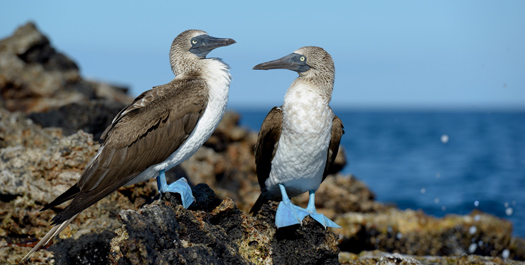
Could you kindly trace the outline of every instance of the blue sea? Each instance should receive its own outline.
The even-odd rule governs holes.
[[[420,209],[428,214],[439,217],[449,214],[468,214],[475,208],[511,221],[514,227],[513,235],[525,238],[525,111],[430,111],[346,110],[337,108],[333,111],[342,119],[346,132],[342,140],[348,163],[343,172],[353,174],[368,185],[375,194],[377,201],[396,205],[401,209]],[[241,125],[257,132],[269,110],[249,109],[235,109],[241,116]]]

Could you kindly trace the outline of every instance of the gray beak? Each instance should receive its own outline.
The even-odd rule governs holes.
[[[193,38],[192,41],[194,40],[198,42],[197,43],[193,45],[189,52],[191,52],[198,56],[202,58],[206,57],[207,54],[213,50],[217,48],[230,45],[236,43],[236,41],[232,39],[228,38],[218,38],[207,35],[202,35]]]
[[[306,62],[305,56],[296,53],[292,53],[279,59],[259,64],[254,67],[253,70],[258,70],[281,69],[286,69],[298,72],[302,72],[306,71],[310,69]],[[303,60],[300,59],[303,58]]]

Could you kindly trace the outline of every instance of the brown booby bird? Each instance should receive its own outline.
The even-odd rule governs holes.
[[[103,143],[97,154],[88,165],[76,184],[42,209],[46,210],[69,200],[73,201],[52,219],[54,226],[46,235],[22,260],[25,260],[64,229],[80,212],[124,185],[129,185],[157,177],[159,192],[176,192],[181,194],[183,205],[186,209],[193,201],[191,189],[184,178],[167,186],[164,172],[181,163],[193,155],[202,144],[210,137],[222,118],[226,108],[231,77],[228,65],[218,58],[206,58],[207,54],[216,48],[230,45],[236,42],[232,39],[212,37],[202,30],[187,30],[178,35],[172,43],[169,55],[171,68],[176,77],[170,82],[144,92],[118,114],[102,135]]]
[[[253,70],[286,69],[298,72],[299,76],[287,90],[282,106],[273,108],[263,121],[255,148],[256,169],[261,190],[261,194],[251,210],[255,214],[259,211],[263,204],[270,200],[281,200],[276,215],[276,227],[283,227],[301,223],[303,218],[309,215],[326,227],[340,227],[322,214],[317,213],[315,207],[315,192],[327,175],[328,170],[333,164],[338,151],[341,138],[344,133],[342,122],[333,112],[329,104],[331,98],[335,76],[335,68],[331,55],[319,47],[307,46],[299,49],[291,54],[276,60],[256,65]],[[309,202],[306,210],[292,204],[288,196],[295,197],[307,191],[310,195]]]

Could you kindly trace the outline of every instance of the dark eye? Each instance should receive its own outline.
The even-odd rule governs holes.
[[[306,59],[306,57],[304,56],[302,56],[299,58],[301,62],[304,62]]]
[[[198,42],[198,41],[194,39],[190,42],[192,42],[192,44],[197,44]]]

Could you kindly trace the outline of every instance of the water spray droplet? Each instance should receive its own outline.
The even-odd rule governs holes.
[[[507,216],[511,216],[513,213],[513,208],[509,208],[511,207],[507,208],[506,207],[505,212]]]
[[[441,137],[441,142],[445,144],[446,143],[449,141],[449,136],[445,134],[444,133]]]
[[[469,229],[469,233],[472,235],[476,233],[477,229],[476,226],[471,226]]]
[[[477,247],[478,246],[474,243],[472,243],[469,247],[469,251],[470,253],[474,253],[476,251]]]
[[[426,189],[425,188],[421,188],[420,193],[421,191],[421,195],[422,194],[426,193]]]
[[[508,259],[510,255],[510,251],[508,249],[504,249],[502,252],[502,255],[503,259]]]
[[[479,201],[475,201],[474,203],[475,207],[478,207],[479,205]]]

